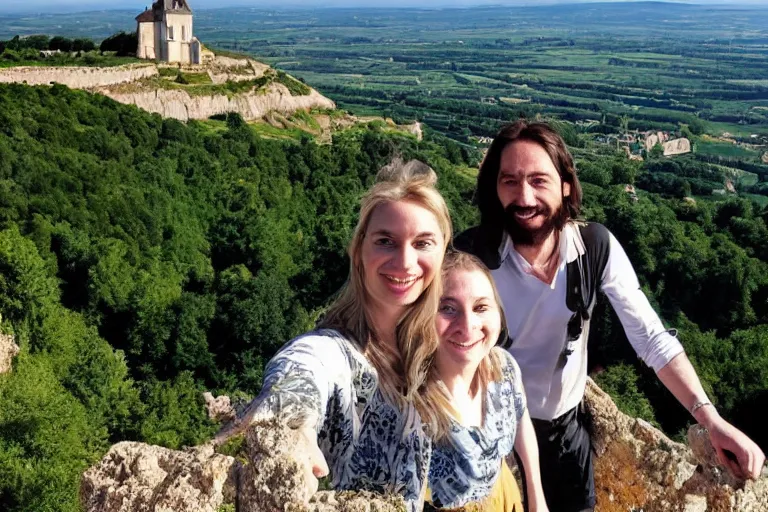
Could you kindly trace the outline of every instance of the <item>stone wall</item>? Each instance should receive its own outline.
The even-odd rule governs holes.
[[[30,85],[48,85],[54,82],[76,89],[89,89],[132,82],[153,76],[158,74],[157,67],[152,64],[131,64],[122,66],[108,67],[47,67],[25,66],[0,69],[0,83],[26,83]]]

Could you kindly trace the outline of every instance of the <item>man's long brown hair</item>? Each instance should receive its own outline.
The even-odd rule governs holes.
[[[570,183],[570,196],[562,198],[568,219],[573,219],[579,216],[581,211],[582,191],[576,172],[572,157],[563,139],[552,126],[544,122],[531,122],[524,120],[519,120],[501,128],[494,139],[480,167],[475,197],[475,201],[479,208],[482,226],[500,237],[504,227],[504,209],[498,197],[497,184],[501,163],[501,155],[505,148],[516,141],[528,141],[538,144],[547,152],[559,173],[562,183]]]

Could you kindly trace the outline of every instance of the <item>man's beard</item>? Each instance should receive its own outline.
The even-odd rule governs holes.
[[[568,217],[566,206],[564,201],[555,213],[548,205],[542,204],[535,207],[520,207],[513,204],[508,205],[504,211],[504,228],[511,238],[513,243],[517,246],[535,246],[541,244],[555,230],[560,230],[564,227]],[[528,212],[533,211],[537,214],[544,216],[544,221],[539,228],[532,230],[521,226],[515,214],[519,212]]]

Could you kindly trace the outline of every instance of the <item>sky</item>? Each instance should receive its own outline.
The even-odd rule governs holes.
[[[125,9],[134,10],[141,9],[151,4],[152,0],[121,0],[117,1],[93,0],[0,0],[0,12],[26,13],[55,12],[60,13],[65,12],[70,13],[79,11],[113,9]],[[309,7],[313,8],[324,7],[412,7],[415,3],[411,0],[188,0],[192,9],[204,9],[239,6],[249,6],[263,8]],[[421,0],[418,4],[419,8],[460,7],[491,4],[500,5],[530,5],[595,2],[600,0]],[[736,5],[740,4],[754,6],[768,4],[768,0],[670,0],[677,3],[714,4]],[[617,0],[625,2],[634,0]]]

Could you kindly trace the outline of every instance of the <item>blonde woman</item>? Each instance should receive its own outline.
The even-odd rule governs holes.
[[[489,271],[480,260],[466,253],[451,251],[446,255],[442,269],[443,289],[436,322],[440,343],[430,371],[425,396],[439,411],[430,471],[428,503],[437,508],[468,507],[490,512],[523,512],[523,507],[517,482],[504,461],[514,449],[522,463],[526,480],[529,512],[547,511],[540,478],[537,443],[532,423],[527,411],[519,367],[508,351],[496,346],[506,329],[499,298]]]
[[[330,471],[331,486],[336,489],[365,489],[403,496],[412,511],[422,509],[432,445],[425,425],[434,419],[419,391],[425,383],[430,360],[438,345],[434,320],[441,292],[440,269],[452,231],[448,208],[435,187],[435,172],[419,162],[395,163],[380,171],[377,182],[362,199],[360,217],[348,248],[350,267],[349,279],[315,331],[300,336],[283,347],[266,366],[263,390],[240,421],[218,436],[219,442],[248,425],[256,417],[276,414],[291,427],[298,428],[319,448],[316,453],[295,455],[307,459],[315,477]]]

